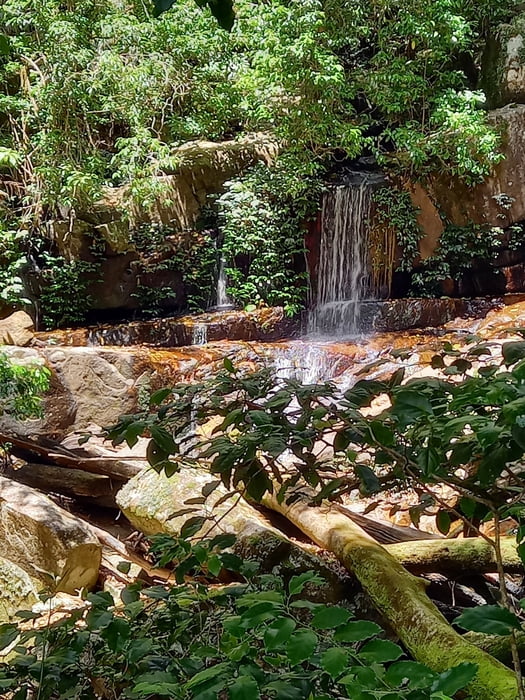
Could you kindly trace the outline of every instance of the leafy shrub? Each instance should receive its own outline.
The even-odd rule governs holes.
[[[48,389],[50,372],[46,367],[39,363],[18,364],[3,353],[0,353],[0,414],[7,414],[19,419],[35,418],[42,416],[41,395]]]
[[[321,191],[321,183],[314,178],[318,169],[313,165],[289,156],[280,158],[274,167],[258,165],[242,178],[226,183],[226,191],[218,200],[220,230],[223,237],[222,251],[227,260],[228,293],[234,300],[243,305],[261,303],[284,306],[286,312],[291,315],[301,309],[305,302],[308,278],[304,261],[304,222],[315,212]],[[294,272],[302,264],[303,272]]]
[[[174,587],[156,586],[141,589],[137,583],[125,588],[118,602],[107,592],[88,593],[86,608],[50,625],[43,614],[42,625],[23,632],[14,623],[0,626],[0,646],[16,643],[15,653],[9,664],[0,664],[0,688],[15,700],[24,700],[36,692],[41,700],[116,698],[146,700],[150,697],[195,700],[214,700],[222,696],[237,700],[260,697],[287,700],[388,697],[392,700],[445,700],[471,680],[477,666],[465,663],[439,675],[420,664],[403,659],[404,651],[392,641],[383,638],[381,627],[371,621],[355,620],[350,608],[310,602],[306,590],[323,582],[313,571],[294,576],[286,583],[277,575],[254,575],[253,566],[246,562],[239,569],[245,575],[240,583],[210,588],[195,582]],[[180,541],[161,543],[167,557],[182,550],[212,574],[214,557],[220,567],[228,555],[213,553],[227,544],[222,535],[222,542],[209,541],[209,547],[182,545]],[[40,617],[30,613],[20,613],[23,619]]]

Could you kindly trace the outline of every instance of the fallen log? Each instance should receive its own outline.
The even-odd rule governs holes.
[[[299,500],[290,505],[278,503],[276,496],[265,494],[263,504],[285,516],[320,546],[334,553],[343,565],[356,576],[378,610],[396,631],[401,641],[415,659],[440,672],[464,662],[470,662],[478,665],[478,672],[468,687],[471,697],[477,700],[516,700],[518,690],[516,677],[514,673],[497,660],[456,633],[426,595],[424,581],[408,572],[392,555],[346,516],[328,504],[318,508],[310,507],[306,500]]]
[[[115,496],[123,481],[101,475],[64,467],[59,467],[42,463],[32,463],[23,462],[13,465],[8,465],[3,472],[4,476],[19,483],[32,487],[44,492],[64,495],[92,505],[110,508],[116,508]]]
[[[12,446],[10,451],[17,456],[26,461],[34,461],[35,455],[39,458],[43,458],[52,464],[119,479],[126,482],[141,471],[142,467],[138,464],[136,459],[132,461],[127,461],[119,457],[85,457],[63,448],[58,444],[45,445],[38,442],[17,436],[0,433],[0,443],[10,443]]]
[[[455,575],[466,573],[480,573],[495,572],[497,568],[494,548],[484,539],[480,537],[475,538],[431,540],[404,542],[385,545],[386,550],[410,571],[417,574],[437,572]],[[510,573],[523,573],[523,564],[517,552],[515,537],[501,537],[501,550],[504,569]]]
[[[333,503],[333,507],[340,511],[358,525],[378,542],[383,544],[418,541],[425,540],[442,540],[444,536],[408,527],[400,526],[381,519],[369,517],[356,513],[349,508]],[[411,549],[409,545],[406,549]]]
[[[463,637],[507,665],[512,665],[512,660],[511,639],[510,635],[487,635],[482,633],[472,632],[467,632]],[[525,632],[520,632],[516,634],[516,642],[520,658],[525,658]]]

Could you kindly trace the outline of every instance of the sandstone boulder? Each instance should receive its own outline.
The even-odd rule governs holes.
[[[117,495],[117,502],[134,527],[148,535],[165,533],[177,536],[186,519],[197,516],[213,516],[216,524],[210,519],[194,537],[205,536],[210,537],[222,533],[230,533],[238,535],[235,550],[243,559],[256,560],[262,571],[278,572],[285,577],[311,570],[318,572],[325,578],[326,583],[307,593],[312,599],[332,602],[341,599],[347,591],[348,577],[306,548],[293,542],[278,530],[257,510],[235,495],[225,499],[228,491],[220,485],[207,499],[205,504],[188,506],[185,501],[201,496],[203,486],[215,479],[207,470],[183,468],[169,478],[150,469],[146,469],[124,485]],[[195,512],[179,515],[175,513],[186,508],[195,508]]]
[[[223,532],[248,534],[272,529],[269,523],[252,507],[242,499],[238,502],[238,496],[234,495],[219,504],[217,502],[228,494],[223,486],[216,489],[207,499],[205,504],[197,506],[184,505],[187,500],[201,496],[203,487],[214,479],[207,470],[183,468],[169,479],[164,473],[159,474],[152,469],[146,469],[126,483],[118,493],[116,499],[118,504],[133,526],[148,535],[164,532],[169,534],[178,535],[184,522],[190,517],[200,516],[213,517],[221,522],[217,526],[210,520],[196,536],[209,532],[210,536]],[[195,508],[195,513],[173,516],[176,512],[185,508]]]
[[[32,318],[25,311],[17,311],[0,321],[0,345],[8,345],[25,346],[30,343],[34,336],[34,326]]]
[[[97,581],[101,557],[101,544],[87,525],[59,507],[51,500],[33,489],[0,476],[0,544],[3,556],[20,566],[33,578],[41,581],[44,587],[69,593],[73,593],[79,589],[93,587]]]

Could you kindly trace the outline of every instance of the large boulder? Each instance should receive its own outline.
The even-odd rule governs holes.
[[[0,345],[8,345],[27,346],[32,340],[34,336],[34,324],[32,319],[25,311],[16,311],[4,319],[0,320]]]
[[[251,506],[235,494],[228,498],[226,489],[222,486],[216,489],[206,500],[206,504],[189,506],[185,505],[187,500],[201,496],[203,487],[214,479],[207,470],[183,468],[169,479],[164,473],[159,474],[152,469],[145,469],[126,483],[117,494],[117,503],[132,525],[145,534],[150,535],[163,532],[178,536],[182,526],[190,515],[186,514],[176,515],[177,511],[188,507],[195,509],[191,517],[199,516],[212,517],[219,521],[219,525],[214,525],[212,521],[206,524],[197,535],[209,532],[210,536],[223,532],[248,534],[273,529],[268,522]]]
[[[0,545],[3,556],[24,569],[31,577],[40,581],[46,588],[72,593],[80,589],[93,587],[98,578],[101,555],[101,545],[89,526],[65,511],[48,498],[35,490],[0,476]]]
[[[314,553],[292,541],[275,528],[261,513],[235,494],[229,497],[226,489],[221,485],[200,505],[187,505],[188,500],[200,497],[204,486],[216,478],[204,469],[181,468],[179,472],[168,478],[164,473],[160,474],[151,469],[145,469],[124,485],[117,495],[117,502],[134,527],[148,535],[163,533],[177,536],[186,520],[191,517],[202,516],[210,518],[195,536],[212,536],[222,533],[231,533],[237,536],[235,551],[246,560],[255,560],[263,571],[277,571],[286,578],[298,573],[313,570],[325,577],[326,583],[307,593],[311,598],[325,602],[339,600],[344,596],[348,582],[348,576],[342,574],[338,567],[324,561]],[[180,512],[191,508],[195,510],[190,513]]]
[[[492,175],[476,186],[470,187],[457,178],[443,175],[433,177],[428,188],[428,192],[444,219],[455,225],[482,224],[504,228],[521,221],[525,220],[525,105],[509,105],[488,113],[490,120],[494,126],[501,130],[503,137],[503,151],[506,158],[496,166]]]
[[[525,14],[521,13],[510,22],[499,26],[495,34],[487,43],[483,60],[482,77],[481,81],[486,95],[489,108],[496,108],[511,103],[525,103]]]

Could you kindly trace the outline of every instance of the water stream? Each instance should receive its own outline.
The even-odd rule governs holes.
[[[332,187],[325,193],[322,205],[320,251],[317,278],[316,305],[309,315],[308,328],[309,333],[320,336],[353,336],[359,333],[363,300],[367,297],[369,289],[368,240],[368,233],[374,183],[365,176],[357,184],[343,184]]]

